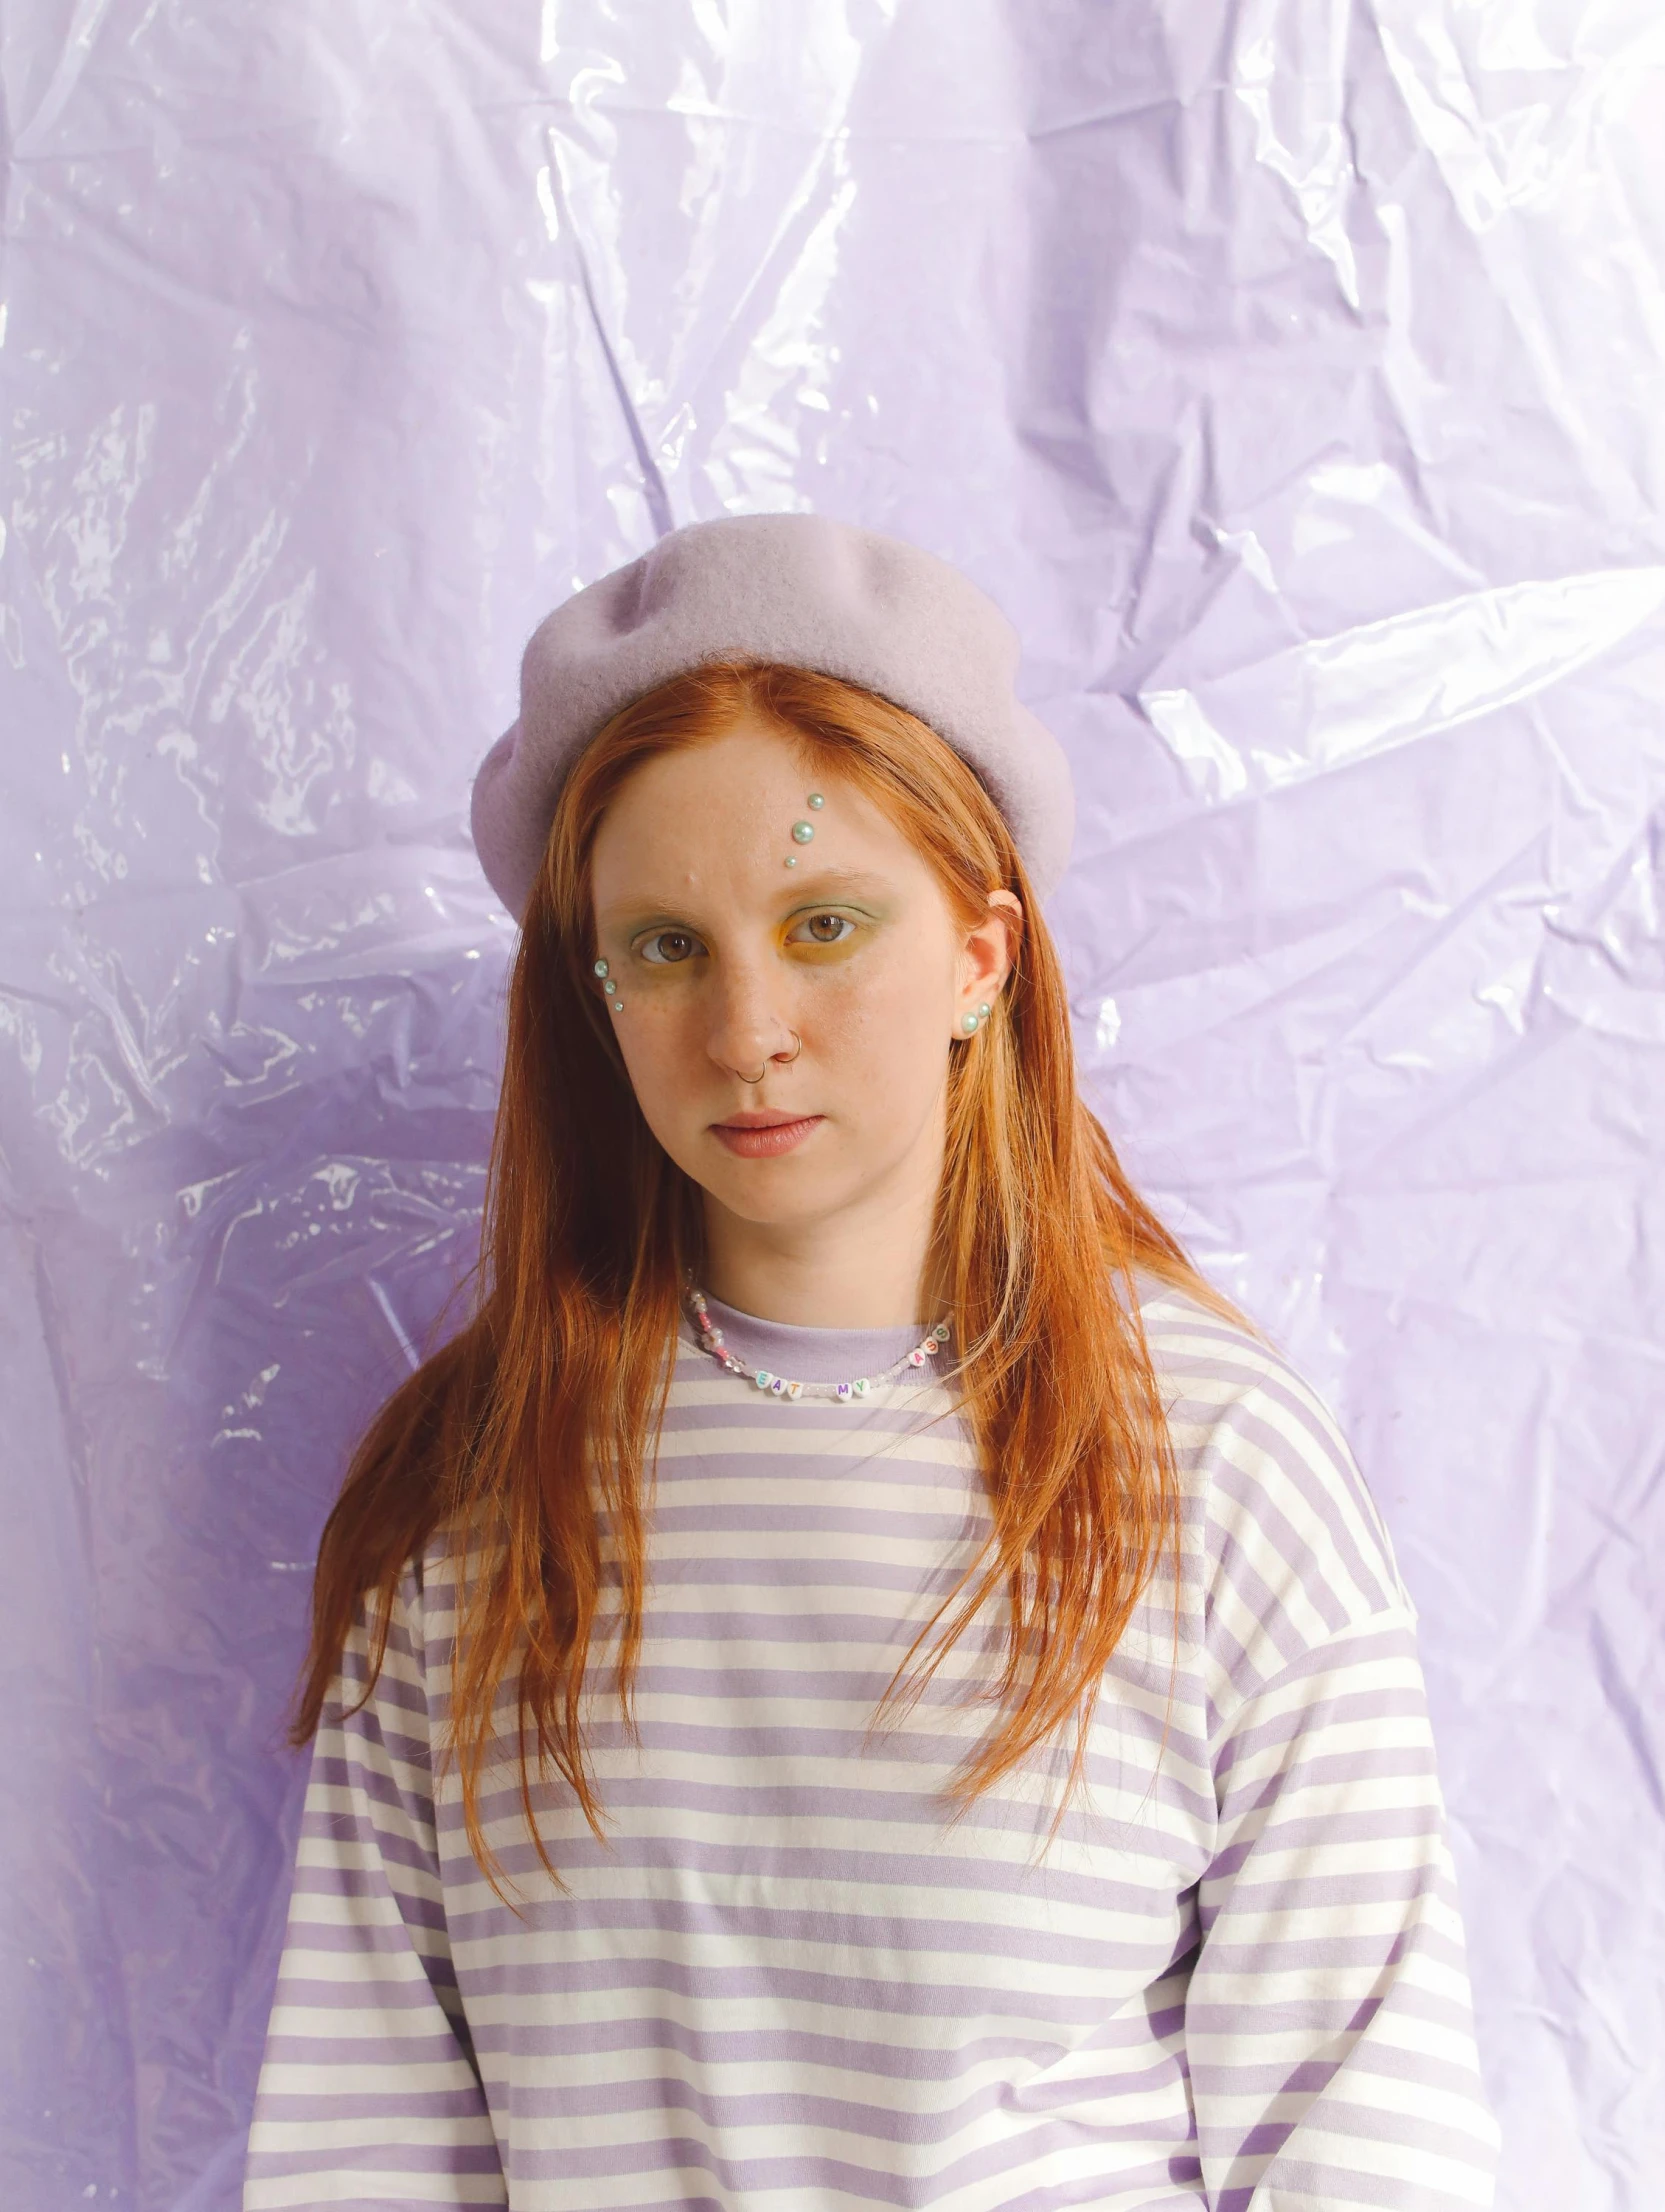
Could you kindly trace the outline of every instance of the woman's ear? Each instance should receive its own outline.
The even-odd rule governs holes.
[[[1024,917],[1021,903],[1014,894],[1001,888],[988,894],[989,914],[967,934],[964,950],[964,990],[981,1000],[989,1000],[1003,987],[1015,962]]]

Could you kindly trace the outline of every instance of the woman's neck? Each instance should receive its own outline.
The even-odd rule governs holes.
[[[793,1326],[849,1329],[933,1323],[941,1317],[941,1301],[924,1279],[935,1195],[878,1209],[855,1207],[817,1222],[785,1225],[743,1221],[706,1201],[707,1266],[701,1289],[740,1311]]]

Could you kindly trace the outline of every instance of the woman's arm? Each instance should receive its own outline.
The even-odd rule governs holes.
[[[1187,1987],[1185,2037],[1206,2202],[1213,2212],[1465,2212],[1491,2205],[1497,2136],[1478,2071],[1465,1951],[1410,1597],[1394,1560],[1390,1536],[1343,1434],[1323,1401],[1273,1347],[1167,1291],[1144,1306],[1188,1499],[1200,1611],[1198,1660],[1214,1798],[1213,1834],[1196,1895],[1199,1936]]]
[[[1496,2132],[1479,2083],[1462,1931],[1411,1616],[1398,1610],[1343,1628],[1281,1670],[1237,1708],[1216,1749],[1219,1848],[1198,1892],[1202,1937],[1187,2002],[1187,2043],[1207,2200],[1214,2212],[1449,2212],[1490,2205]]]
[[[316,1738],[298,1846],[286,1937],[253,2118],[244,2195],[245,2212],[299,2212],[299,2208],[500,2207],[507,2202],[496,2142],[457,1993],[437,1857],[418,1577],[412,1571],[401,1588],[376,1689],[361,1711],[342,1717],[366,1678],[368,1644],[362,1607]]]

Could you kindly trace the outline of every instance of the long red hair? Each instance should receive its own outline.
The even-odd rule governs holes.
[[[1078,1095],[1062,972],[1007,826],[975,772],[925,723],[874,694],[796,667],[727,661],[686,671],[620,712],[582,753],[561,794],[509,981],[506,1058],[489,1171],[473,1316],[387,1399],[358,1446],[319,1545],[309,1654],[294,1706],[292,1743],[314,1733],[362,1600],[371,1598],[371,1685],[382,1663],[393,1599],[408,1564],[442,1528],[457,1560],[458,1608],[450,1721],[470,1845],[490,1872],[479,1802],[502,1683],[515,1685],[520,1799],[541,1860],[554,1875],[534,1817],[533,1776],[554,1766],[599,1835],[603,1814],[586,1755],[581,1715],[604,1576],[617,1578],[616,1688],[628,1716],[644,1603],[644,1492],[668,1378],[683,1283],[703,1274],[701,1192],[663,1153],[636,1107],[615,1036],[594,992],[590,855],[604,809],[634,768],[658,753],[707,741],[750,713],[782,730],[814,776],[843,777],[877,802],[932,866],[963,929],[983,919],[992,889],[1015,892],[1024,915],[1010,980],[982,1032],[949,1052],[946,1153],[927,1267],[932,1293],[946,1299],[962,1361],[956,1389],[992,1505],[988,1546],[902,1663],[916,1692],[986,1601],[1004,1599],[1008,1645],[986,1692],[996,1717],[953,1785],[963,1806],[1042,1743],[1073,1727],[1072,1781],[1079,1776],[1095,1689],[1138,1601],[1176,1537],[1172,1450],[1131,1282],[1139,1268],[1231,1313],[1126,1180],[1106,1132]]]

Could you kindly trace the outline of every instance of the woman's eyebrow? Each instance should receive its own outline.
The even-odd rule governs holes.
[[[840,890],[852,893],[885,893],[893,887],[882,877],[871,872],[832,868],[827,868],[783,886],[783,892],[792,894],[794,903],[801,903],[803,899],[834,894]]]
[[[603,926],[614,924],[626,926],[632,931],[651,926],[687,926],[690,909],[686,906],[678,907],[657,890],[650,888],[640,894],[618,898],[596,908],[596,923]]]
[[[829,898],[891,895],[895,887],[882,876],[868,871],[824,867],[805,877],[792,877],[781,885],[781,903],[797,907],[817,898]],[[597,910],[597,921],[600,926],[627,925],[632,932],[655,927],[691,926],[689,907],[676,908],[668,903],[652,903],[654,895],[651,891],[642,899],[621,899]]]

